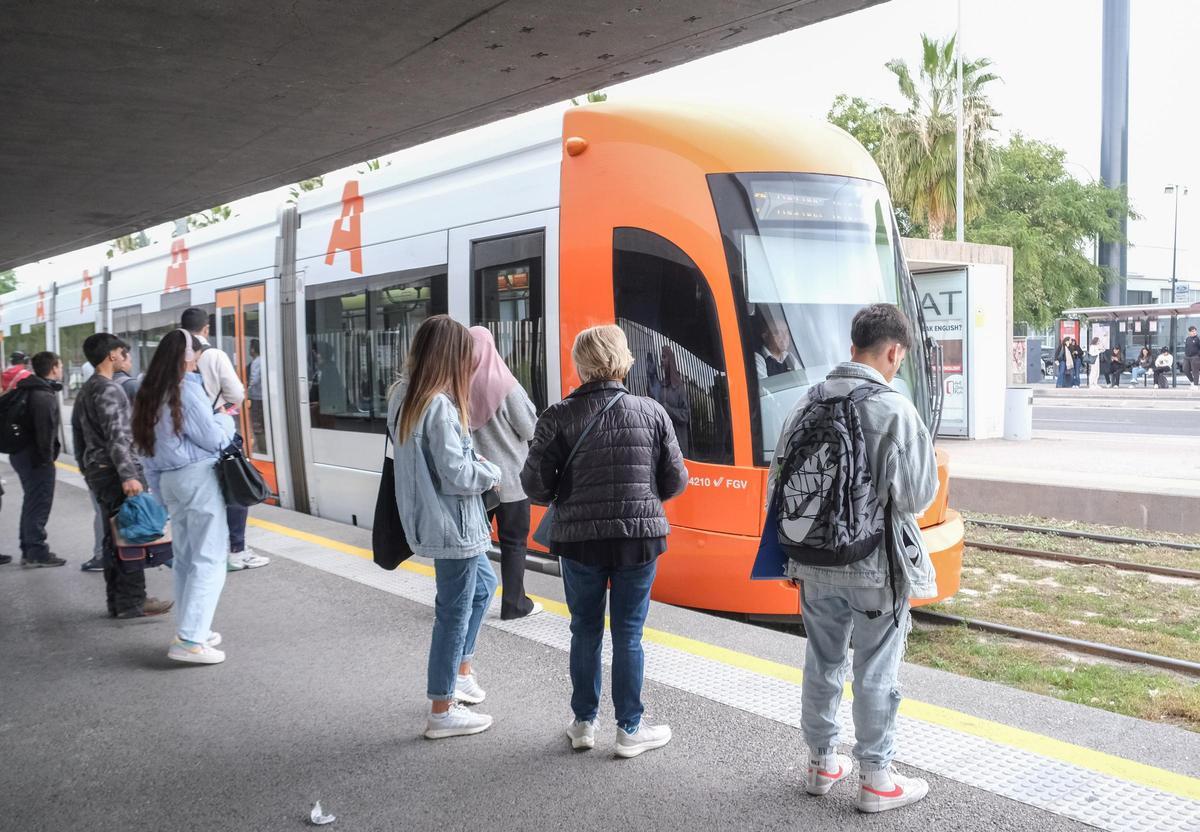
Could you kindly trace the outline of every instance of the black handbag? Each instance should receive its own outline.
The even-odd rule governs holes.
[[[621,390],[609,400],[601,410],[596,413],[586,425],[579,438],[571,449],[560,471],[559,483],[565,475],[570,465],[579,448],[603,415],[615,405],[617,401],[625,395],[625,391]],[[555,505],[557,498],[557,494],[546,507],[546,510],[532,536],[534,541],[548,550],[552,550],[550,535],[554,523]]]
[[[271,497],[271,492],[260,473],[245,457],[236,439],[222,451],[217,464],[217,470],[226,504],[234,506],[250,507],[261,503]]]
[[[414,553],[408,544],[398,511],[395,486],[394,459],[385,455],[390,437],[385,439],[385,449],[380,481],[375,508],[372,532],[372,551],[375,564],[386,570],[394,570],[404,561],[411,557]]]

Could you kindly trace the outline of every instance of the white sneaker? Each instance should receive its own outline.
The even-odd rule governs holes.
[[[576,720],[568,727],[566,734],[571,742],[572,748],[577,750],[594,748],[595,740],[596,720],[585,722]]]
[[[635,757],[646,751],[662,747],[669,743],[672,737],[671,729],[668,725],[653,726],[642,720],[636,731],[631,734],[619,727],[617,731],[616,755],[625,758]]]
[[[252,550],[248,548],[241,552],[228,554],[227,571],[239,571],[257,568],[270,564],[270,558],[258,555]]]
[[[218,647],[222,642],[222,638],[219,632],[214,631],[210,631],[210,636],[204,643],[207,647],[214,648]]]
[[[454,694],[455,699],[461,702],[472,705],[482,703],[486,697],[486,693],[477,682],[474,673],[467,675],[457,675]]]
[[[187,642],[177,638],[170,644],[167,657],[172,660],[189,663],[208,664],[217,664],[225,661],[225,653],[207,644]]]
[[[867,772],[860,772],[860,786],[858,800],[858,810],[868,813],[875,813],[907,806],[924,798],[928,792],[928,784],[925,780],[901,776],[892,767],[881,771]]]
[[[436,739],[470,735],[481,733],[491,727],[493,720],[491,716],[473,712],[458,703],[452,703],[449,710],[443,714],[429,714],[424,736],[429,739]]]
[[[853,767],[853,760],[849,756],[838,754],[831,754],[824,756],[810,756],[806,774],[806,792],[811,795],[826,795],[836,783],[850,775]]]
[[[537,601],[533,601],[533,605],[531,610],[523,617],[531,617],[536,615],[544,611],[544,605]]]

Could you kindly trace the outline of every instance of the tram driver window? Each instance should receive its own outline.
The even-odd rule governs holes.
[[[313,428],[379,433],[386,432],[387,393],[402,372],[413,334],[428,316],[447,312],[445,266],[441,266],[308,287],[306,309],[307,368],[311,423]]]
[[[544,291],[543,273],[544,232],[537,231],[474,242],[472,246],[472,324],[485,326],[492,332],[500,355],[529,395],[540,413],[547,405],[546,381]]]
[[[719,324],[712,292],[701,271],[683,251],[663,237],[641,229],[623,228],[615,229],[613,267],[615,316],[628,339],[636,361],[625,383],[632,393],[654,398],[668,411],[684,456],[695,461],[729,464],[733,462],[728,388]]]

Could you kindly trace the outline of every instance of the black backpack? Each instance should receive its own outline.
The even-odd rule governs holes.
[[[776,501],[779,546],[790,559],[809,566],[837,567],[852,564],[873,554],[885,539],[887,518],[874,487],[856,405],[893,388],[867,381],[844,396],[827,397],[824,384],[816,385],[788,440],[772,499]]]
[[[29,390],[15,388],[0,396],[0,452],[8,454],[17,453],[30,447],[33,441],[33,432],[28,413]]]

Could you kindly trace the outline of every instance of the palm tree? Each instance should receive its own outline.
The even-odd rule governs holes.
[[[942,42],[922,35],[923,57],[916,80],[903,59],[894,59],[885,65],[896,75],[900,91],[909,104],[904,111],[884,113],[883,136],[879,150],[879,160],[896,204],[906,209],[914,222],[926,224],[930,238],[942,240],[946,226],[952,226],[955,220],[957,67],[954,55],[954,37]],[[991,60],[983,58],[963,61],[965,214],[969,217],[978,213],[978,193],[988,174],[990,163],[990,138],[996,113],[982,88],[999,77],[989,71]]]

